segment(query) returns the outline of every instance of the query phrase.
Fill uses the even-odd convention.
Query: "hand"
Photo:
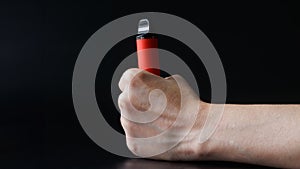
[[[121,122],[125,131],[128,148],[136,155],[149,158],[167,160],[215,160],[232,161],[264,165],[283,168],[299,168],[300,150],[300,128],[298,127],[300,122],[300,105],[247,105],[225,104],[224,112],[222,118],[213,134],[203,144],[200,140],[200,136],[201,130],[205,130],[203,126],[206,119],[215,116],[208,116],[208,108],[210,111],[209,115],[219,114],[219,109],[210,109],[213,107],[219,107],[219,104],[209,104],[202,102],[181,76],[175,75],[165,79],[138,69],[129,69],[123,75],[119,83],[119,87],[123,91],[119,98],[119,106],[121,110]]]
[[[178,75],[171,76],[165,79],[142,70],[138,69],[129,69],[124,73],[119,82],[119,86],[122,91],[118,101],[121,112],[121,123],[125,131],[128,148],[137,156],[146,157],[155,159],[174,160],[198,160],[209,152],[204,143],[200,145],[198,139],[207,114],[208,104],[201,101],[183,78]],[[150,141],[144,140],[149,139]]]

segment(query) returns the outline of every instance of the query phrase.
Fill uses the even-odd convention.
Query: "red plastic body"
[[[159,59],[158,52],[157,47],[158,49],[158,39],[156,38],[146,38],[144,39],[137,39],[136,41],[137,47],[138,63],[138,67],[154,74],[159,76],[160,74]]]

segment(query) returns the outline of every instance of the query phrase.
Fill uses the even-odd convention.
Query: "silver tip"
[[[149,23],[148,19],[142,19],[139,21],[138,28],[138,34],[145,34],[149,32]]]

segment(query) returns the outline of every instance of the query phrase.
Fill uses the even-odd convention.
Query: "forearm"
[[[225,106],[223,117],[217,129],[214,134],[210,139],[208,144],[211,148],[211,159],[234,161],[280,167],[295,168],[299,168],[300,164],[300,105],[237,105],[229,104]]]

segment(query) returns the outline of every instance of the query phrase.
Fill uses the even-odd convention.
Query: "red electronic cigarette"
[[[158,49],[157,51],[158,45],[158,41],[157,36],[156,38],[154,34],[149,33],[149,21],[146,19],[142,19],[139,21],[138,30],[138,35],[136,39],[137,50],[138,60],[138,67],[159,76],[160,74],[159,62]]]

